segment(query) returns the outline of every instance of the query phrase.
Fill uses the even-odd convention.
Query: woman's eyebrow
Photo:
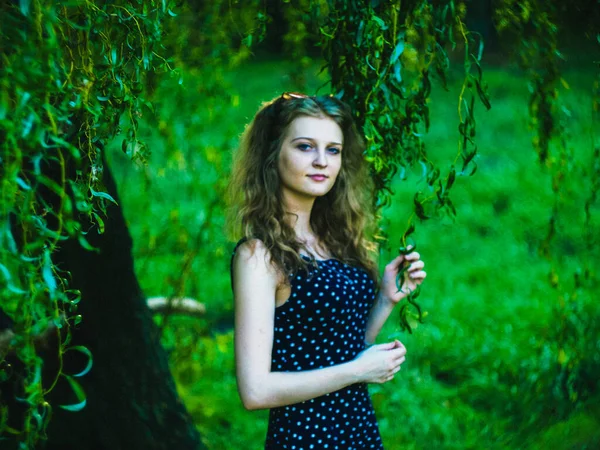
[[[294,142],[298,140],[307,140],[314,141],[314,139],[313,138],[305,137],[298,137],[296,138],[291,140],[291,142]],[[341,143],[333,142],[329,142],[328,145],[337,145],[341,146],[342,145]]]

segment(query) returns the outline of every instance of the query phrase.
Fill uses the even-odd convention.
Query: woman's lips
[[[320,182],[323,181],[324,181],[329,177],[322,175],[313,175],[309,176],[312,180]]]

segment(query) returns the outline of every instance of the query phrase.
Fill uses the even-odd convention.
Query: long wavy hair
[[[293,229],[286,221],[277,163],[283,140],[291,122],[298,117],[307,116],[333,119],[343,131],[343,148],[341,169],[331,191],[315,200],[311,214],[310,224],[317,237],[334,258],[348,264],[363,267],[377,284],[376,246],[372,238],[375,231],[373,208],[373,185],[363,156],[364,142],[354,122],[349,106],[334,96],[292,97],[284,95],[262,105],[253,120],[246,128],[242,136],[240,146],[234,158],[232,174],[228,188],[229,211],[228,228],[234,239],[241,237],[260,239],[270,252],[272,262],[286,274],[315,264],[314,259],[308,262],[299,255],[301,249],[308,253],[306,248],[297,238]]]

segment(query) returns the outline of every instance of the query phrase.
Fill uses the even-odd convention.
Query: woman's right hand
[[[372,383],[376,383],[380,384],[392,380],[394,376],[400,369],[401,364],[405,361],[406,349],[400,341],[395,340],[389,343],[380,344],[371,346],[358,354],[354,361],[356,365],[356,372],[359,378],[359,382]]]

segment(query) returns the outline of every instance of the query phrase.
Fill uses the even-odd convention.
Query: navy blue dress
[[[353,360],[365,347],[366,322],[375,297],[375,283],[363,269],[351,266],[334,259],[316,261],[317,267],[310,267],[308,274],[304,269],[289,275],[291,290],[290,298],[281,306],[275,308],[275,315],[271,370],[292,372],[324,368]],[[265,450],[293,449],[298,450],[320,449],[337,450],[383,449],[375,414],[365,383],[358,383],[322,396],[299,403],[270,409]]]

